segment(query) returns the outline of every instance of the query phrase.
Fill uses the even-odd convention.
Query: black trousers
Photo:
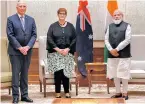
[[[19,98],[19,87],[20,85],[21,97],[27,97],[28,95],[28,71],[30,63],[31,58],[31,54],[29,54],[25,56],[23,55],[10,55],[10,60],[12,68],[12,90],[13,98]]]
[[[63,84],[64,90],[65,93],[69,93],[69,78],[66,77],[63,72],[63,68],[62,70],[60,70],[54,73],[55,89],[55,92],[58,93],[60,93],[61,89],[61,82]]]

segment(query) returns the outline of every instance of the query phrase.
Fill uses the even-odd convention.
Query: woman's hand
[[[63,48],[62,55],[66,56],[67,54],[68,56],[68,54],[70,50],[69,48],[65,48],[64,50]]]
[[[56,50],[58,53],[63,54],[63,49],[59,49],[58,47],[53,49]]]
[[[56,48],[53,49],[55,50],[59,53],[65,56],[68,55],[68,54],[70,50],[69,48],[61,49],[60,50],[57,46]]]

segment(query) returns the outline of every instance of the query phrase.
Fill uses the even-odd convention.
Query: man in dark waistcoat
[[[113,23],[111,23],[108,27],[107,31],[105,35],[105,44],[108,50],[108,54],[107,71],[107,77],[110,79],[112,79],[113,77],[114,81],[116,90],[116,94],[112,96],[112,98],[116,98],[121,97],[125,98],[126,101],[128,98],[127,90],[128,88],[128,81],[130,78],[130,71],[131,61],[130,59],[131,55],[130,48],[131,36],[131,28],[130,24],[127,23],[123,21],[123,13],[121,11],[117,10],[115,10],[113,16]],[[121,93],[120,82],[122,82],[123,87],[123,91]]]

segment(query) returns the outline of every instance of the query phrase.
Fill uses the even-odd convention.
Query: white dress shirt
[[[22,17],[23,21],[25,21],[24,17],[25,19],[25,15],[21,16],[22,15],[18,14],[19,18],[21,19],[22,16],[23,18]]]
[[[21,22],[24,29],[25,27],[25,15],[21,16],[23,15],[18,14],[20,20]],[[22,19],[22,17],[23,17],[23,18]],[[22,22],[23,22],[24,23],[22,23]]]

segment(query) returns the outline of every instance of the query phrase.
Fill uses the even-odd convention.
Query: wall
[[[75,27],[76,21],[77,12],[78,6],[78,0],[60,0],[30,0],[26,2],[28,6],[27,13],[35,18],[37,24],[38,36],[42,35],[46,35],[46,34],[51,23],[57,21],[57,13],[58,8],[63,7],[67,8],[68,12],[67,20],[73,23]],[[141,34],[141,35],[145,34],[145,28],[144,30],[145,24],[145,19],[144,21],[145,15],[145,11],[144,13],[145,7],[145,1],[141,0],[118,0],[118,2],[120,10],[122,10],[124,14],[124,19],[131,24],[132,28],[132,34]],[[94,35],[94,40],[104,40],[104,36],[105,20],[106,15],[107,11],[106,7],[107,3],[107,0],[87,0],[89,1],[89,5],[88,6],[91,16],[92,24]],[[2,8],[6,8],[7,16],[9,16],[15,13],[16,13],[16,7],[15,9],[16,1],[5,1],[7,5],[8,6]],[[2,26],[5,27],[5,26],[4,22]],[[5,16],[5,13],[2,13],[2,15],[4,14]],[[7,21],[2,21],[5,22]]]
[[[1,35],[0,33],[1,36],[5,36],[6,34],[6,28],[7,14],[7,2],[5,1],[1,1],[1,8],[0,6],[1,10],[1,23],[0,21],[1,25],[0,27],[1,31]]]

